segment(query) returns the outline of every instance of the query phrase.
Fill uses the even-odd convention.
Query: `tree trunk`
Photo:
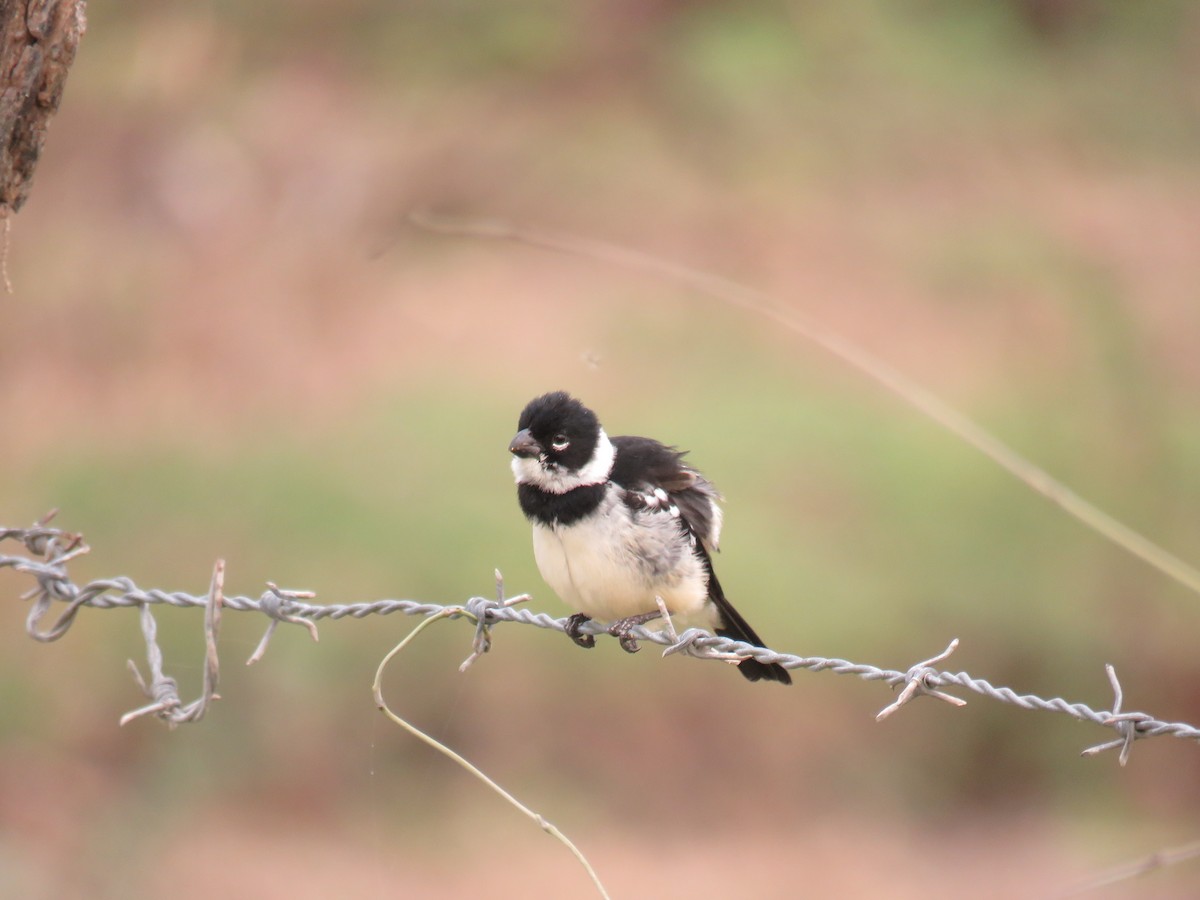
[[[20,210],[28,196],[34,171],[43,146],[49,121],[57,111],[63,92],[67,75],[86,25],[85,0],[0,0],[0,175],[0,219]]]

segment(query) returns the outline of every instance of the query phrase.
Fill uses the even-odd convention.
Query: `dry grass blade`
[[[1146,875],[1200,857],[1200,840],[1180,847],[1158,851],[1142,859],[1116,867],[1093,877],[1075,886],[1063,894],[1064,897],[1073,897]]]
[[[485,784],[518,810],[531,819],[544,831],[565,845],[585,869],[599,895],[607,900],[609,895],[592,866],[583,854],[559,829],[540,814],[528,808],[473,764],[456,752],[397,715],[388,706],[382,695],[382,679],[384,671],[390,661],[430,624],[441,619],[459,617],[476,618],[463,607],[448,607],[440,612],[430,616],[424,620],[385,656],[378,666],[372,689],[376,705],[387,718],[421,741],[449,758]]]
[[[425,230],[444,235],[515,242],[574,255],[676,281],[728,303],[755,312],[810,341],[873,380],[984,455],[1030,488],[1065,510],[1069,515],[1181,584],[1200,595],[1200,571],[1082,497],[953,407],[865,350],[795,310],[778,305],[768,295],[730,280],[631,249],[587,238],[527,228],[496,220],[450,220],[423,212],[413,212],[409,221]]]

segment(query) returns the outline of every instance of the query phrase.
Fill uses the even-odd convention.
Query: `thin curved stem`
[[[585,856],[565,834],[541,815],[526,806],[477,767],[461,755],[397,715],[387,704],[382,695],[382,679],[384,671],[389,662],[425,629],[430,624],[441,619],[460,616],[476,621],[474,616],[461,607],[448,607],[443,610],[426,618],[419,624],[383,658],[378,667],[372,687],[376,705],[387,718],[421,741],[450,759],[481,781],[523,814],[531,819],[544,831],[566,846],[585,869],[600,896],[609,900],[609,895],[594,869]]]

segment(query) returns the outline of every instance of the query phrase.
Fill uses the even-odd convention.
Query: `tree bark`
[[[0,0],[0,169],[0,219],[19,211],[29,194],[34,171],[44,144],[49,121],[57,111],[63,92],[67,75],[86,25],[85,0]]]

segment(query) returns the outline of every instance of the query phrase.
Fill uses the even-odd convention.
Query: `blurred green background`
[[[1098,537],[845,367],[754,316],[654,279],[528,248],[430,236],[405,224],[409,209],[494,216],[608,239],[760,287],[910,374],[1115,515],[1194,563],[1200,559],[1200,7],[1186,2],[896,0],[837,4],[745,2],[196,3],[150,1],[90,6],[89,24],[27,206],[13,222],[0,342],[0,523],[26,525],[52,507],[95,548],[70,568],[76,580],[126,574],[143,586],[203,593],[214,558],[228,559],[227,591],[258,596],[268,579],[336,603],[396,596],[447,603],[491,592],[494,567],[541,612],[566,613],[537,575],[505,453],[520,407],[537,392],[568,388],[598,410],[610,433],[647,433],[687,448],[728,497],[720,577],[737,605],[773,647],[903,669],[961,637],[950,666],[1022,691],[1110,706],[1104,663],[1117,665],[1130,707],[1173,720],[1200,721],[1199,599]],[[973,698],[964,710],[922,700],[880,725],[887,689],[830,675],[800,674],[791,690],[749,685],[721,666],[623,653],[609,640],[589,654],[542,630],[502,626],[491,654],[460,676],[473,632],[464,624],[438,626],[388,673],[394,707],[456,748],[574,838],[616,896],[1001,896],[1050,893],[1087,873],[1194,838],[1200,749],[1167,738],[1138,745],[1128,767],[1076,755],[1106,731]],[[377,660],[416,623],[397,616],[322,624],[320,644],[285,626],[260,664],[243,668],[266,623],[230,612],[222,629],[222,698],[202,723],[171,731],[149,719],[118,729],[119,715],[143,703],[123,664],[145,656],[133,611],[85,612],[61,643],[39,646],[23,635],[25,579],[3,571],[0,640],[0,895],[30,897],[591,896],[584,874],[565,852],[460,771],[382,720],[369,692]],[[167,666],[190,699],[199,689],[203,652],[200,614],[166,609],[158,617]],[[1185,867],[1108,895],[1194,896],[1199,875]]]

